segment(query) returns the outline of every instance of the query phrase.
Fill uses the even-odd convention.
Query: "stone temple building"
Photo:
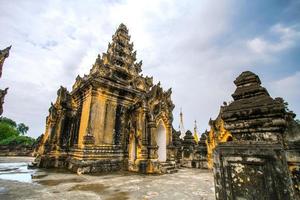
[[[231,134],[232,139],[226,142],[220,143],[215,147],[213,159],[215,184],[216,200],[247,199],[254,199],[259,200],[270,199],[275,200],[284,199],[288,200],[293,199],[300,199],[300,125],[294,120],[295,114],[287,108],[287,104],[280,98],[273,99],[265,88],[261,86],[261,82],[258,76],[252,72],[246,71],[236,78],[234,82],[237,88],[232,95],[234,101],[228,105],[224,105],[220,116],[225,130]]]
[[[144,173],[157,173],[166,172],[173,169],[175,164],[174,156],[176,152],[172,142],[172,111],[174,107],[171,98],[171,89],[164,91],[159,83],[153,85],[153,77],[142,76],[142,62],[136,62],[136,51],[133,51],[133,45],[130,41],[127,27],[122,23],[112,37],[112,41],[108,46],[107,52],[97,58],[89,74],[82,77],[78,76],[71,92],[62,86],[58,91],[56,102],[51,104],[46,122],[46,129],[40,140],[37,150],[36,164],[40,167],[64,167],[78,173],[85,173],[104,172],[120,170],[126,170]]]

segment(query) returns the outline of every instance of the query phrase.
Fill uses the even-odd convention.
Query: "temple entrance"
[[[162,162],[166,161],[166,156],[167,158],[166,153],[167,155],[166,147],[167,143],[166,145],[166,129],[162,121],[161,120],[157,128],[157,144],[159,148],[158,149],[158,160]]]
[[[136,154],[137,156],[136,150],[137,152],[136,145],[136,140],[134,136],[131,140],[130,144],[130,148],[129,153],[130,153],[129,158],[133,163],[136,159]]]

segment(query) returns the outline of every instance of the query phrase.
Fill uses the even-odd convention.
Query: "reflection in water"
[[[16,163],[0,163],[0,179],[13,180],[23,182],[32,182],[31,176],[34,172],[36,170],[31,169],[27,169],[27,164],[29,163],[23,162],[20,162]]]

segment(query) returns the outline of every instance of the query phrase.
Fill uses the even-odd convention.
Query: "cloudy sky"
[[[183,110],[185,129],[193,129],[193,121],[197,119],[199,132],[203,132],[208,126],[208,118],[215,118],[223,101],[230,101],[235,88],[233,81],[242,71],[250,70],[258,74],[272,97],[282,96],[289,104],[289,108],[300,117],[300,1],[292,0],[235,0],[155,1],[108,1],[93,0],[83,1],[42,1],[0,0],[0,49],[12,45],[10,56],[5,62],[3,74],[0,84],[1,88],[9,87],[4,106],[4,116],[29,125],[29,135],[36,137],[44,131],[46,118],[51,101],[55,101],[57,88],[62,85],[70,89],[77,75],[88,73],[98,54],[106,51],[107,45],[119,24],[123,22],[128,27],[139,60],[143,60],[143,74],[153,76],[156,83],[160,80],[165,89],[173,88],[172,98],[176,106],[174,110],[174,128],[178,127],[180,106]]]

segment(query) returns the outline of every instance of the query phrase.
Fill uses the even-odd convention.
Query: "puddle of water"
[[[8,190],[6,188],[2,187],[0,187],[0,194],[3,193],[4,193]]]
[[[70,179],[57,179],[53,180],[55,179],[49,180],[38,180],[34,182],[42,185],[50,186],[54,186],[64,183],[75,183],[82,182],[85,180],[77,178],[74,178]]]
[[[25,162],[21,162],[17,163],[0,163],[0,179],[11,180],[23,182],[30,182],[32,181],[31,176],[34,172],[36,170],[31,169],[27,169],[27,163]]]
[[[114,192],[108,190],[106,190],[110,188],[110,186],[105,186],[104,184],[98,183],[92,183],[88,184],[79,184],[72,187],[67,191],[86,191],[93,192],[99,195],[105,196],[104,200],[118,200],[123,199],[121,200],[126,200],[130,199],[129,196],[129,192],[126,192],[118,190],[119,189],[113,190]]]

